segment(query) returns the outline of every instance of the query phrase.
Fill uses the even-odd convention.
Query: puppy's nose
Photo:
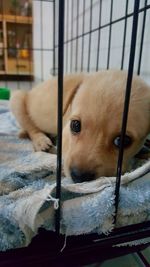
[[[71,167],[70,173],[72,178],[75,183],[79,183],[87,181],[90,181],[94,179],[95,178],[95,174],[92,172],[88,172],[88,171],[86,172],[82,171],[79,169],[75,167],[73,167],[72,169]]]

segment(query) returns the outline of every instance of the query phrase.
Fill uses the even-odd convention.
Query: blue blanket
[[[31,143],[28,139],[19,139],[17,135],[18,127],[14,117],[9,110],[7,102],[1,102],[0,105],[0,251],[26,246],[30,243],[33,238],[37,233],[40,226],[48,230],[54,230],[54,215],[55,211],[58,207],[58,201],[55,197],[55,192],[56,186],[55,182],[56,172],[56,155],[52,155],[44,152],[34,152]],[[115,177],[101,177],[95,181],[81,184],[73,184],[71,179],[63,176],[62,183],[62,202],[61,225],[61,232],[66,235],[76,235],[90,233],[109,233],[114,227],[113,221],[114,209],[114,199]],[[118,214],[117,227],[135,223],[142,222],[150,219],[150,175],[146,173],[150,170],[150,162],[147,162],[141,167],[130,173],[125,174],[122,178],[120,194],[120,200]],[[148,242],[148,239],[141,242]]]

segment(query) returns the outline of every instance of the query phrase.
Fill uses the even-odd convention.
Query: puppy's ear
[[[82,74],[76,74],[74,75],[68,75],[64,77],[64,84],[63,101],[63,115],[64,115],[73,99],[79,87],[83,81],[84,77],[84,75]]]

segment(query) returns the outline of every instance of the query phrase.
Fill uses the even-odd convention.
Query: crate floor
[[[137,256],[135,253],[120,257],[110,260],[105,261],[101,263],[96,263],[91,265],[87,265],[84,267],[143,267],[143,265],[141,261]],[[149,267],[150,265],[150,247],[146,249],[142,251],[142,252],[146,259],[149,263]]]

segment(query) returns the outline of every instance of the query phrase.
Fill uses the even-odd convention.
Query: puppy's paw
[[[20,130],[18,136],[20,136],[18,137],[22,139],[29,138],[28,134],[25,130],[21,129],[23,130]]]
[[[53,153],[50,151],[53,151],[53,145],[51,141],[45,134],[41,133],[37,133],[32,140],[33,142],[33,146],[35,151],[41,151]]]

